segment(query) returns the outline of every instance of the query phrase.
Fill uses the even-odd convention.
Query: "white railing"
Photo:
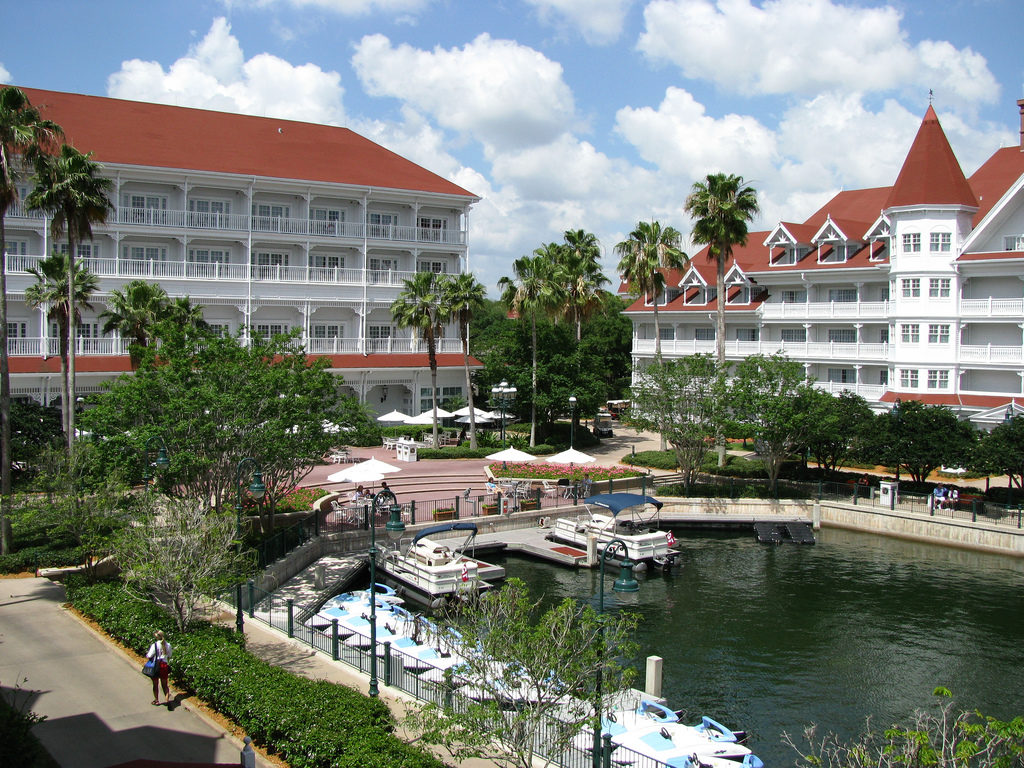
[[[8,355],[13,356],[40,356],[42,348],[42,340],[37,338],[19,338],[9,337],[7,341],[8,351]]]
[[[762,318],[767,320],[778,319],[828,319],[832,318],[853,319],[885,319],[889,312],[889,301],[877,302],[765,302],[759,309]]]
[[[768,355],[780,353],[792,358],[816,358],[884,361],[888,359],[889,345],[885,343],[792,342],[785,342],[778,340],[767,340],[752,342],[731,340],[725,343],[725,352],[731,357],[744,357],[754,354]],[[663,340],[661,344],[662,355],[670,357],[715,352],[715,341],[681,340]],[[655,341],[651,339],[633,339],[633,354],[653,354],[655,350]]]
[[[462,245],[466,243],[465,230],[428,228],[387,224],[364,224],[360,222],[349,222],[283,217],[140,208],[121,207],[116,209],[112,221],[120,225],[247,231],[335,238],[372,239]],[[42,218],[31,212],[21,212],[22,216]]]
[[[983,299],[961,299],[960,304],[960,316],[1024,316],[1024,298],[985,298]]]
[[[849,391],[860,395],[870,401],[878,401],[886,392],[888,388],[886,386],[872,385],[867,385],[859,383],[849,383],[820,381],[816,381],[813,385],[817,388],[834,394],[838,394],[844,391]]]
[[[40,219],[44,218],[43,213],[39,211],[27,210],[21,202],[14,202],[7,210],[4,218],[17,218]]]
[[[307,351],[312,354],[329,354],[360,353],[360,338],[354,338],[330,337],[332,338],[312,338],[307,340],[306,345]]]
[[[1024,251],[1024,234],[1017,234],[1004,237],[1004,250],[1009,251]]]
[[[102,337],[100,338],[81,338],[77,339],[75,351],[76,355],[87,356],[93,355],[110,356],[128,355],[129,341],[111,337]],[[50,338],[44,340],[48,356],[53,357],[59,356],[61,340],[56,338]]]
[[[959,347],[960,362],[1001,363],[1020,364],[1024,359],[1021,345],[1007,346],[987,344],[988,345],[963,345]]]

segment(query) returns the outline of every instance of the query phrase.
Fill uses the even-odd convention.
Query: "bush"
[[[281,756],[293,768],[386,768],[394,765],[409,768],[441,768],[442,764],[429,754],[394,737],[394,720],[385,703],[342,685],[306,679],[272,666],[245,651],[244,640],[227,628],[202,624],[194,625],[187,634],[175,633],[171,618],[154,604],[116,583],[88,585],[78,579],[68,584],[68,599],[82,612],[96,620],[109,634],[141,654],[149,647],[154,629],[163,629],[174,648],[172,674],[176,682],[199,697],[243,728],[254,742]]]
[[[276,513],[284,513],[306,511],[312,510],[314,502],[328,493],[324,488],[295,488],[277,500],[275,507]]]
[[[17,700],[19,688],[15,687],[12,691],[13,702],[8,702],[4,696],[0,694],[0,765],[17,766],[24,768],[57,768],[57,763],[46,751],[31,729],[45,718],[23,708]]]

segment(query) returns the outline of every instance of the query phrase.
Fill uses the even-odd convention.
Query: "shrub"
[[[393,718],[385,703],[342,685],[303,678],[272,666],[245,651],[243,639],[226,628],[202,624],[194,625],[187,634],[175,633],[171,618],[154,604],[116,583],[89,585],[73,580],[68,586],[69,600],[81,611],[95,620],[112,636],[141,654],[148,648],[154,630],[163,628],[174,648],[172,672],[176,682],[191,691],[243,728],[254,742],[281,756],[293,768],[383,768],[400,765],[409,768],[441,768],[441,763],[432,756],[395,738]]]
[[[277,513],[308,511],[312,509],[315,502],[329,492],[322,488],[314,488],[304,487],[293,489],[277,500],[275,509]]]

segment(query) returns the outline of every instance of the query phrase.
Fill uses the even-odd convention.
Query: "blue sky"
[[[510,271],[511,261],[573,228],[593,230],[603,242],[608,274],[614,271],[613,247],[642,219],[654,218],[689,233],[683,202],[692,182],[718,170],[740,174],[759,190],[763,213],[756,227],[805,218],[840,189],[892,184],[933,91],[934,106],[967,174],[999,147],[1019,142],[1018,98],[1024,97],[1024,55],[1018,38],[1024,19],[1021,0],[908,0],[886,4],[869,0],[366,0],[181,0],[173,4],[95,0],[91,3],[0,0],[4,44],[0,49],[0,82],[346,125],[484,197],[471,214],[471,266],[488,287]]]

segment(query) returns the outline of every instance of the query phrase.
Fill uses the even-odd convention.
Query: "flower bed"
[[[543,463],[511,463],[503,464],[498,462],[488,466],[488,470],[493,477],[501,477],[523,479],[541,479],[556,480],[562,478],[573,480],[581,480],[586,473],[595,482],[641,477],[647,473],[635,468],[618,465],[614,466],[570,465]]]

